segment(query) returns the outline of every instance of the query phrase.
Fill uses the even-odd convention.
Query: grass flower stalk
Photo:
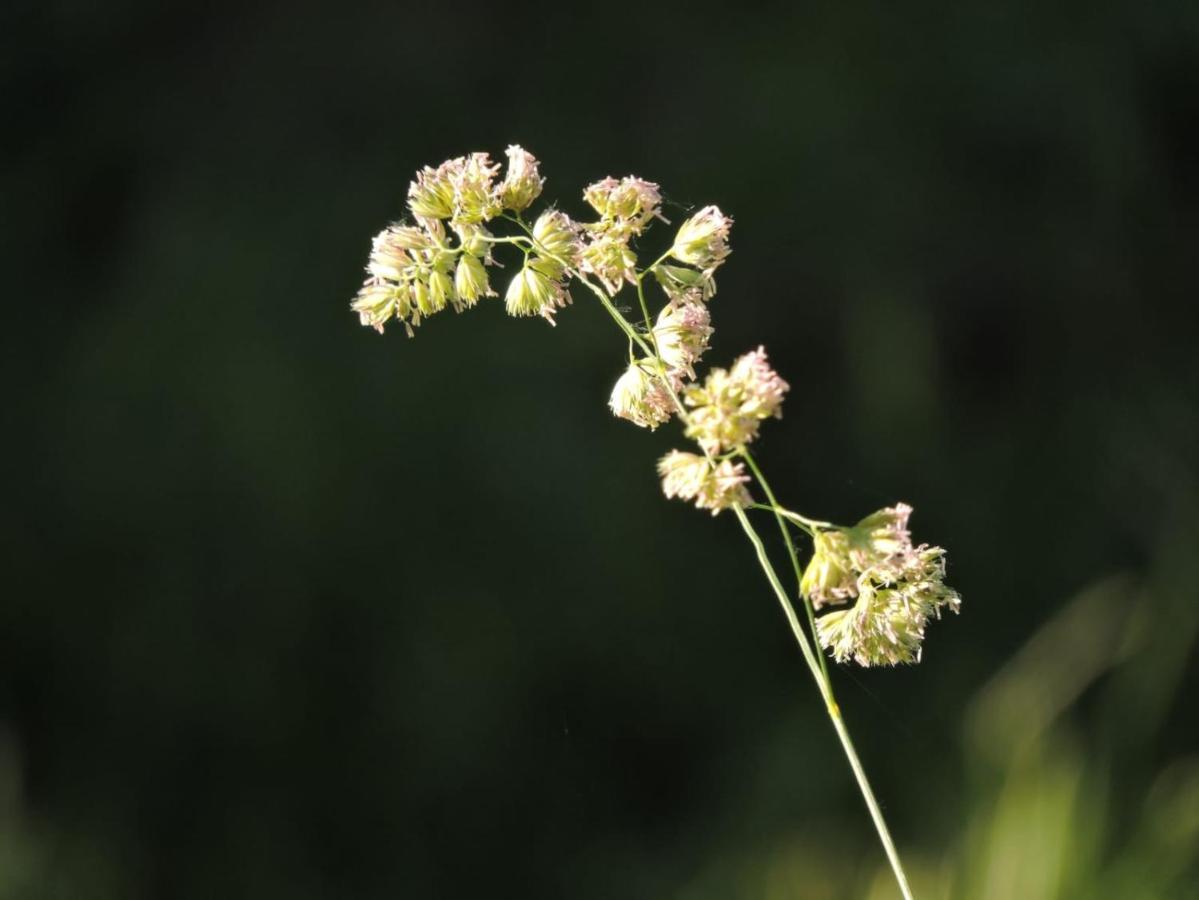
[[[502,294],[509,315],[542,317],[549,322],[570,303],[572,285],[590,292],[627,340],[628,359],[612,390],[608,405],[616,417],[651,430],[676,419],[699,452],[672,450],[656,465],[665,496],[690,501],[715,516],[731,509],[781,607],[824,704],[904,899],[913,897],[900,857],[837,703],[825,651],[839,663],[871,666],[919,663],[927,625],[945,610],[958,612],[960,595],[945,584],[945,551],[913,542],[907,525],[912,509],[904,503],[876,511],[849,527],[811,518],[782,506],[751,449],[767,420],[780,417],[789,387],[773,367],[763,346],[739,356],[728,368],[711,368],[701,382],[696,369],[713,333],[710,305],[717,293],[715,275],[731,254],[729,238],[733,220],[712,204],[685,218],[666,248],[647,266],[639,266],[640,243],[654,224],[665,222],[659,185],[634,176],[603,178],[582,191],[594,221],[576,221],[560,210],[548,208],[530,224],[525,215],[544,189],[539,160],[519,146],[509,147],[507,174],[484,153],[473,153],[419,171],[407,192],[412,222],[392,224],[375,238],[364,284],[351,305],[363,324],[382,332],[389,322],[396,322],[411,336],[423,321],[448,307],[460,312],[496,295],[486,268],[497,264],[492,253],[506,248],[521,253],[520,264]],[[770,510],[794,575],[795,591],[788,591],[770,559],[766,544],[747,512]],[[641,322],[628,320],[613,299],[630,286],[635,291]],[[655,317],[646,291],[647,283],[656,283],[665,301]],[[812,541],[812,554],[803,565],[792,527]],[[493,234],[491,223],[511,225],[512,234]],[[753,500],[758,489],[767,502]]]

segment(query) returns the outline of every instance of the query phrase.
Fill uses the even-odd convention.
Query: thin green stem
[[[807,531],[810,535],[814,535],[817,530],[822,529],[842,528],[833,523],[825,521],[811,519],[780,506],[777,511],[785,518]]]
[[[886,822],[841,715],[839,707],[834,702],[829,708],[830,717],[869,811],[901,892],[905,900],[915,900],[897,850],[892,839]]]
[[[652,348],[651,356],[657,366],[659,379],[669,395],[682,422],[686,425],[689,419],[687,412],[670,377],[665,363],[662,359],[658,349],[657,336],[653,328],[639,275],[636,281],[636,287],[640,304],[645,321],[647,331]],[[710,463],[714,462],[713,457],[706,447],[702,449]]]
[[[804,658],[830,711],[835,704],[828,682],[817,659],[813,646],[767,554],[764,543],[743,509],[738,506],[732,506],[733,511],[756,552],[759,563],[776,595],[793,632]]]
[[[644,269],[638,274],[637,279],[638,285],[643,280],[645,276],[651,272],[659,265],[669,258],[674,248],[670,248],[659,257],[649,266]]]
[[[656,335],[654,335],[653,325],[642,285],[641,276],[644,272],[636,279],[636,289],[646,328],[654,345],[656,353],[657,347]]]
[[[756,552],[759,563],[775,593],[825,703],[827,711],[865,802],[901,892],[905,900],[914,900],[903,866],[876,798],[841,715],[840,709],[833,696],[830,682],[816,661],[812,646],[791,601],[766,553],[763,542],[742,508],[734,506],[733,510]]]
[[[615,307],[603,289],[588,280],[580,273],[576,273],[578,279],[590,289],[597,297],[604,308],[625,333],[647,356],[656,357],[654,350],[636,331],[633,327]]]
[[[660,379],[672,398],[682,421],[687,422],[687,416],[683,406],[678,397],[667,371],[665,363],[661,357],[658,341],[658,336],[653,326],[642,284],[642,280],[647,270],[643,270],[636,279],[636,289],[646,328],[654,350],[654,357],[657,361]]]
[[[761,510],[773,513],[777,511],[786,518],[791,519],[787,515],[788,511],[781,508],[776,509],[776,507],[768,503],[755,503],[748,504],[749,509]],[[814,535],[815,529],[809,527],[802,523],[791,520],[796,524],[810,536]]]
[[[516,244],[522,246],[532,243],[532,239],[521,236],[499,237],[478,234],[477,238],[487,243],[494,244]]]
[[[760,485],[770,504],[785,545],[796,579],[796,592],[802,599],[813,641],[819,644],[813,607],[808,598],[803,595],[802,588],[803,572],[794,542],[787,524],[780,512],[780,506],[764,474],[750,451],[746,447],[742,447],[740,453]],[[824,680],[830,683],[825,655],[819,652],[818,657]]]

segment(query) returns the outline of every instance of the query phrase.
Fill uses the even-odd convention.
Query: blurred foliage
[[[1100,6],[799,4],[575,9],[251,2],[182,6],[54,0],[0,11],[4,275],[13,316],[4,331],[6,502],[0,510],[7,587],[0,605],[0,897],[475,897],[479,884],[527,897],[892,897],[871,827],[781,618],[734,524],[660,499],[652,463],[677,437],[668,427],[651,436],[610,418],[603,405],[624,351],[601,312],[581,296],[556,327],[504,318],[498,304],[429,322],[412,341],[361,330],[347,309],[374,231],[399,213],[410,173],[453,154],[521,142],[543,159],[548,195],[576,214],[587,181],[632,172],[663,183],[672,219],[712,201],[738,219],[715,308],[714,364],[763,341],[793,389],[784,419],[764,430],[761,456],[784,503],[844,521],[902,498],[914,505],[917,538],[946,546],[964,613],[933,628],[919,668],[837,674],[843,708],[923,897],[1191,897],[1199,893],[1194,553],[1199,541],[1199,369],[1194,248],[1199,245],[1199,7],[1188,1]]]

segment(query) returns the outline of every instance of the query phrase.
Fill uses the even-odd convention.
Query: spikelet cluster
[[[580,249],[577,225],[564,214],[551,209],[541,214],[532,228],[536,249],[527,255],[521,269],[509,284],[505,297],[506,312],[516,317],[540,315],[553,325],[555,312],[570,302],[568,270],[578,264]]]
[[[615,415],[643,427],[656,428],[679,410],[676,398],[696,377],[695,366],[708,348],[713,329],[707,303],[715,292],[714,281],[695,269],[658,263],[651,271],[672,286],[648,336],[656,358],[642,360],[629,367],[615,385],[609,404]],[[659,214],[660,194],[656,185],[631,176],[619,181],[610,177],[588,187],[583,196],[600,216],[599,221],[582,226],[584,236],[579,269],[596,276],[608,292],[616,293],[625,281],[637,283],[636,257],[628,241],[643,232]],[[720,257],[727,256],[727,227],[722,238],[725,248]],[[660,269],[674,270],[675,275],[661,275]],[[647,387],[638,383],[644,379],[654,383]],[[652,401],[647,405],[642,399],[647,396]]]
[[[903,503],[871,514],[851,528],[819,531],[814,540],[815,552],[804,573],[800,588],[814,607],[840,606],[816,619],[819,642],[840,662],[851,660],[863,666],[891,665],[919,662],[926,624],[947,609],[956,613],[960,606],[960,595],[945,584],[945,552],[941,547],[913,546],[908,526],[911,508]]]
[[[639,426],[653,430],[670,419],[675,411],[670,389],[675,388],[673,384],[664,383],[653,361],[649,359],[642,359],[630,363],[613,388],[608,405],[616,416],[627,420]]]
[[[499,190],[501,207],[520,213],[528,208],[540,195],[545,181],[539,174],[539,163],[534,156],[517,145],[507,147],[508,168],[505,178]]]
[[[495,177],[501,169],[485,152],[477,152],[446,161],[436,168],[426,167],[418,172],[408,191],[409,207],[413,215],[419,219],[438,220],[448,219],[453,226],[477,224],[491,220],[503,210],[501,194],[495,183]]]
[[[629,176],[619,180],[609,177],[586,187],[583,198],[599,216],[598,220],[585,226],[587,239],[582,251],[581,270],[595,276],[610,294],[616,294],[624,283],[635,284],[637,257],[630,245],[632,239],[642,234],[655,218],[665,220],[660,214],[661,197],[658,185],[633,176]]]
[[[675,450],[659,459],[658,470],[666,497],[694,501],[697,508],[710,510],[714,515],[725,509],[749,504],[751,500],[745,485],[750,480],[743,463],[734,463],[728,459],[715,462],[704,456]]]
[[[706,452],[713,454],[736,449],[752,442],[757,436],[761,422],[769,417],[781,417],[781,405],[789,386],[769,365],[764,348],[759,348],[738,358],[729,370],[713,369],[702,385],[693,385],[684,392],[683,398],[690,411],[687,436],[694,438]]]
[[[648,335],[654,356],[632,361],[615,383],[608,403],[614,415],[651,430],[659,427],[683,409],[687,435],[697,440],[704,455],[673,450],[657,463],[665,496],[691,501],[713,513],[751,503],[744,464],[712,456],[743,446],[755,437],[761,420],[778,414],[787,385],[769,366],[762,348],[739,358],[729,370],[715,369],[702,385],[695,384],[696,366],[708,347],[713,331],[708,303],[716,292],[714,273],[729,255],[728,234],[733,221],[711,205],[688,218],[678,229],[667,255],[676,262],[658,262],[651,270],[667,298]],[[595,277],[609,294],[616,294],[625,283],[638,284],[637,257],[630,243],[660,216],[661,195],[657,185],[632,176],[619,180],[609,177],[587,187],[583,197],[600,218],[583,226],[578,270]]]
[[[720,454],[738,450],[754,439],[764,418],[781,416],[781,405],[788,386],[769,365],[763,347],[737,359],[730,369],[713,369],[702,384],[691,383],[682,390],[682,401],[688,407],[685,434],[698,442],[704,456],[673,451],[658,463],[666,496],[696,500],[696,505],[716,513],[732,506],[744,506],[752,501],[744,485],[749,481],[743,463],[714,458]],[[676,378],[692,373],[691,365],[705,347],[709,329],[706,306],[696,300],[669,304],[654,330],[665,332],[658,343],[662,360],[670,360]],[[681,328],[685,337],[670,336],[668,328]]]
[[[679,229],[672,246],[671,255],[676,259],[709,274],[725,261],[730,252],[728,236],[733,220],[726,216],[715,206],[707,206],[685,221]]]
[[[441,311],[449,305],[459,310],[472,305],[490,290],[482,263],[475,258],[479,274],[471,270],[475,276],[465,293],[460,293],[456,286],[459,257],[471,257],[464,249],[451,249],[444,226],[439,221],[431,218],[418,227],[391,225],[374,237],[367,269],[368,277],[352,304],[362,323],[382,332],[385,323],[392,319],[402,322],[409,333],[423,318]]]
[[[495,264],[491,254],[493,236],[484,225],[506,210],[521,212],[541,194],[543,184],[537,159],[518,145],[507,149],[508,168],[503,181],[496,181],[502,166],[492,162],[487,153],[471,153],[419,171],[408,188],[408,205],[416,225],[394,224],[380,232],[373,241],[366,280],[351,305],[363,324],[382,332],[389,320],[401,323],[409,335],[422,319],[450,307],[459,312],[476,304],[483,297],[495,296],[486,267]],[[565,304],[564,265],[532,255],[507,288],[508,311],[515,315],[541,315],[551,320],[554,311]]]
[[[608,177],[585,188],[583,198],[601,217],[595,225],[596,229],[625,231],[639,236],[654,218],[666,221],[660,214],[661,194],[657,184],[632,176],[628,176],[620,180]]]
[[[695,379],[694,366],[708,347],[713,330],[709,310],[696,293],[691,292],[669,302],[658,315],[652,336],[659,357],[670,371]]]

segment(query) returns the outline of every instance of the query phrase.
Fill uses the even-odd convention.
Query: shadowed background
[[[4,273],[11,316],[3,333],[7,488],[0,514],[6,588],[0,606],[0,898],[467,897],[478,892],[529,897],[894,897],[863,807],[788,630],[735,522],[661,499],[653,461],[682,440],[673,424],[648,435],[604,409],[625,346],[599,307],[581,292],[557,325],[505,318],[499,301],[429,320],[412,339],[362,329],[348,310],[374,232],[403,214],[406,184],[418,166],[519,142],[543,160],[547,198],[580,217],[585,183],[631,172],[662,184],[669,219],[714,202],[737,219],[713,311],[715,365],[763,342],[792,389],[783,420],[764,426],[759,454],[784,502],[811,515],[846,522],[901,499],[914,504],[916,539],[946,545],[963,615],[932,625],[920,667],[836,674],[840,701],[922,897],[1192,897],[1199,889],[1199,735],[1194,716],[1199,444],[1195,250],[1199,236],[1199,6],[1183,2],[1076,10],[842,6],[567,10],[244,3],[188,7],[63,2],[17,5],[0,13]],[[670,238],[651,231],[647,259]]]

